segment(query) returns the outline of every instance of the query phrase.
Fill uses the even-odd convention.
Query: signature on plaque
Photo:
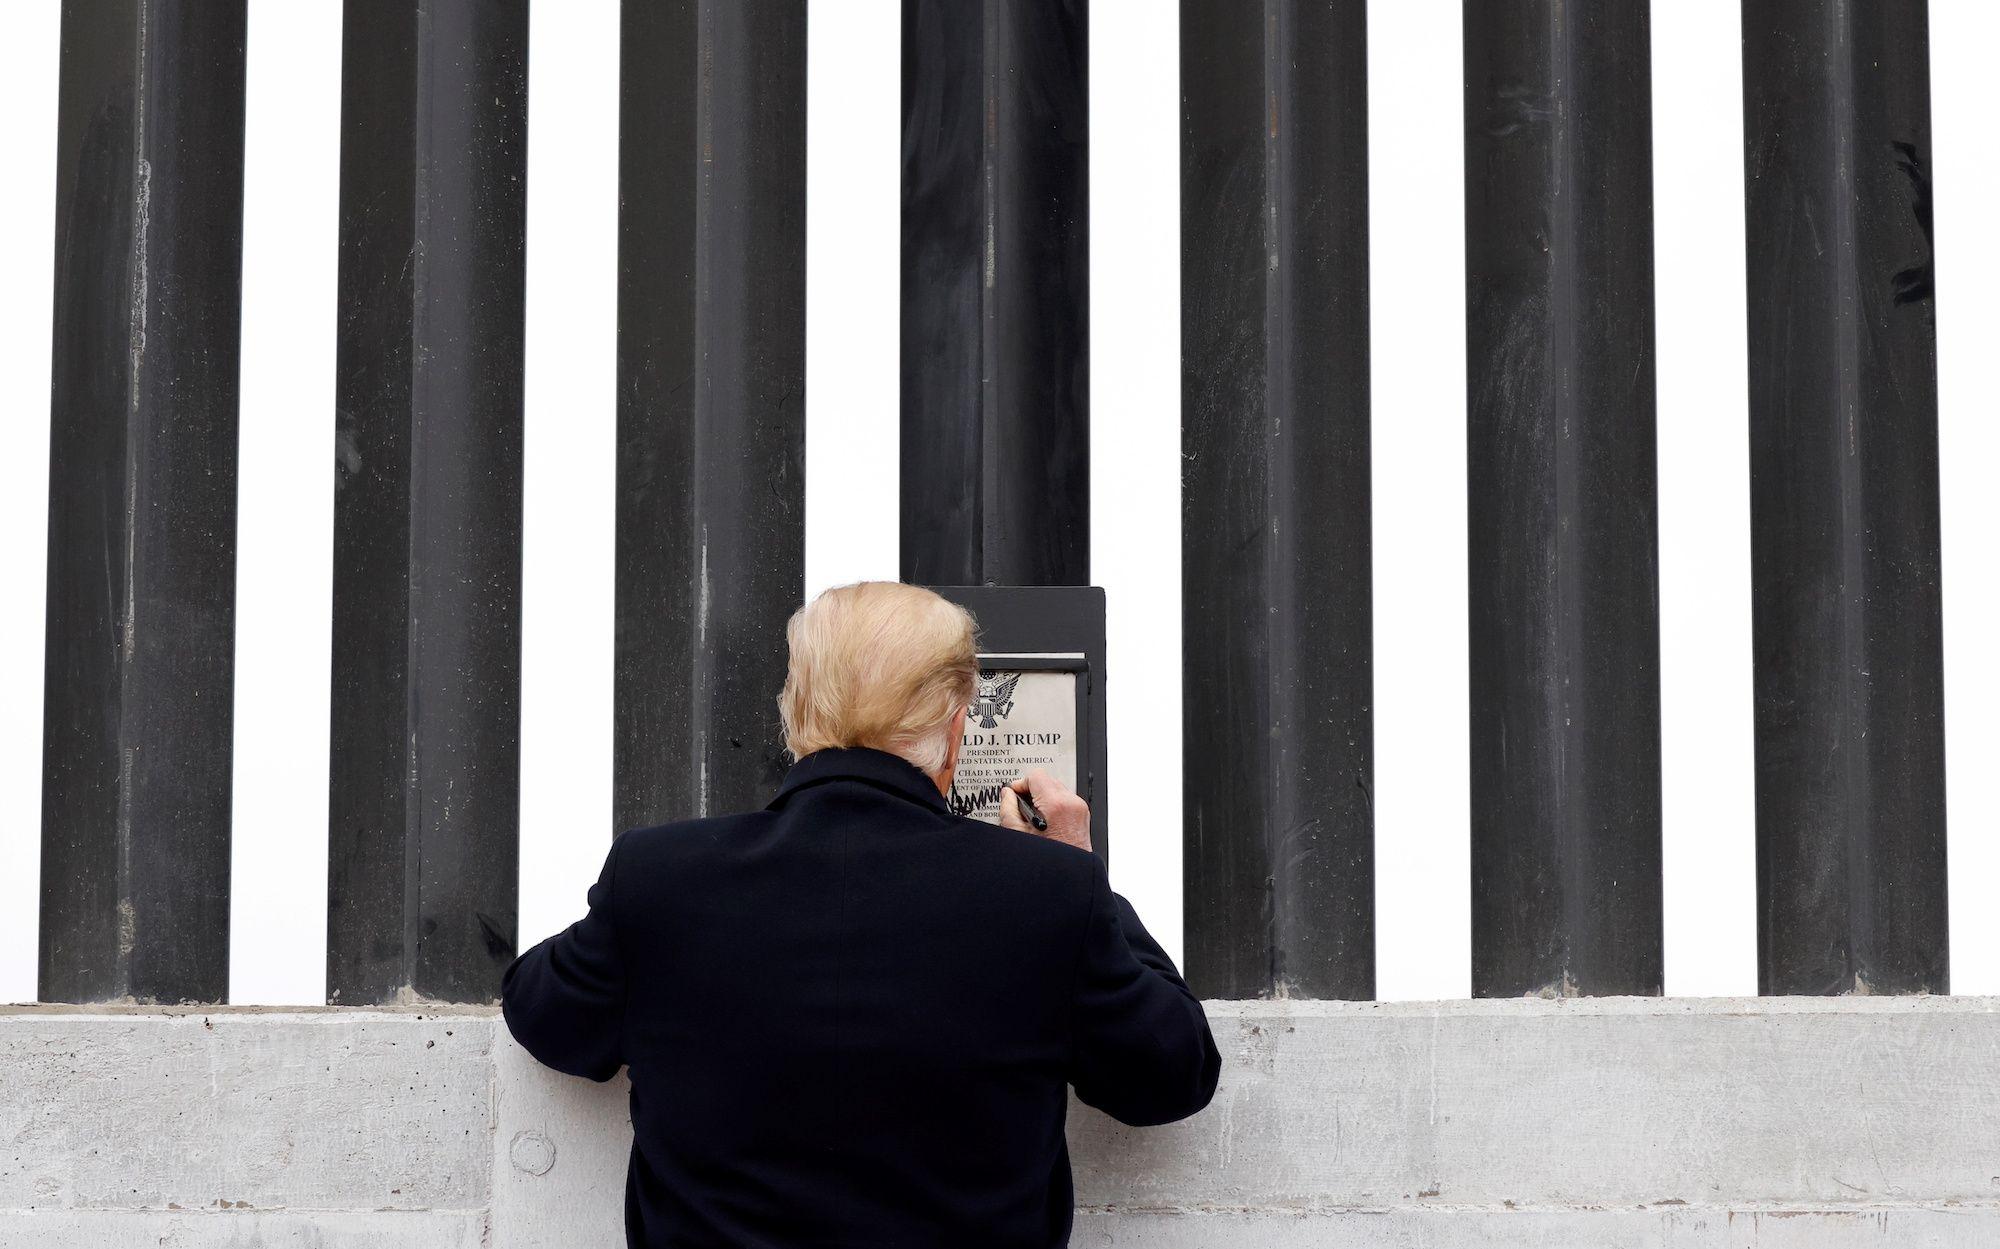
[[[1072,788],[1076,785],[1076,673],[1071,671],[991,669],[979,672],[973,700],[968,704],[966,728],[948,804],[955,813],[997,824],[1001,791],[1014,780],[1040,768]]]

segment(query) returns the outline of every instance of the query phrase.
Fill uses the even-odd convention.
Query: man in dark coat
[[[505,976],[504,1015],[519,1043],[551,1068],[601,1081],[629,1067],[634,1138],[625,1203],[629,1244],[642,1248],[1047,1249],[1068,1243],[1073,1200],[1064,1131],[1068,1092],[1128,1124],[1162,1124],[1200,1111],[1214,1092],[1220,1060],[1201,1007],[1090,852],[1088,805],[1042,772],[1004,793],[1000,827],[952,815],[945,804],[977,675],[973,623],[964,610],[918,587],[870,582],[827,592],[793,616],[781,720],[796,763],[766,810],[627,832],[615,840],[583,920],[524,954]],[[1029,793],[1049,826],[1037,836],[1024,823],[1015,792]]]

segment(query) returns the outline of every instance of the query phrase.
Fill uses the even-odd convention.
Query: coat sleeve
[[[1146,931],[1128,902],[1110,890],[1104,862],[1093,857],[1093,893],[1076,975],[1070,1080],[1082,1101],[1131,1126],[1157,1125],[1188,1117],[1208,1105],[1217,1084],[1220,1060],[1205,1014],[1167,955]]]
[[[621,837],[615,841],[596,884],[588,891],[588,914],[563,932],[543,941],[517,958],[504,975],[502,989],[503,1016],[514,1037],[534,1058],[558,1071],[599,1081],[609,1080],[624,1063],[622,1037],[626,998],[626,970],[615,931],[613,897]]]

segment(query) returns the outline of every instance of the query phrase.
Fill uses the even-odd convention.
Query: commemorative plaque
[[[1105,736],[1105,615],[1103,590],[1087,586],[934,586],[938,593],[970,610],[979,625],[980,675],[967,715],[950,807],[961,814],[997,824],[1002,788],[1039,768],[1073,789],[1091,808],[1092,839],[1098,854],[1106,854],[1109,840]]]
[[[954,812],[992,823],[999,822],[1001,790],[1016,779],[1042,769],[1073,790],[1077,785],[1077,671],[1084,658],[1080,655],[983,656],[975,697],[968,710],[953,790],[948,800]],[[1067,671],[1045,666],[1051,662],[1066,663]]]

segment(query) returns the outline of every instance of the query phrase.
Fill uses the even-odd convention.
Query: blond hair
[[[977,681],[976,629],[968,611],[925,588],[894,582],[862,582],[825,591],[793,614],[786,629],[790,653],[787,677],[778,702],[787,748],[795,758],[833,747],[869,747],[898,755],[926,774],[936,774],[949,755],[949,732],[954,715],[972,701]]]

